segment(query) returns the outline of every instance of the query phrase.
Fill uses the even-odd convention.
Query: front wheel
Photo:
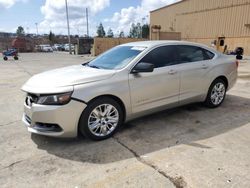
[[[89,104],[88,105],[82,114],[80,118],[79,125],[79,131],[85,136],[91,139],[96,140],[101,140],[106,139],[112,136],[117,130],[122,123],[123,121],[123,112],[120,105],[116,101],[111,98],[107,97],[103,97],[95,100]]]
[[[8,60],[7,56],[4,56],[3,58],[6,62]]]
[[[225,82],[221,79],[216,79],[211,85],[209,89],[205,103],[208,107],[213,108],[215,108],[221,105],[223,102],[225,98],[226,94],[226,86]]]
[[[18,60],[18,56],[14,56],[14,60]]]

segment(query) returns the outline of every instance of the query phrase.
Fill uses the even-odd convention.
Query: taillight
[[[239,61],[237,59],[236,62],[235,61],[236,64],[237,69],[239,65]]]

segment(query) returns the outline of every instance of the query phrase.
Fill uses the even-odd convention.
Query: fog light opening
[[[44,132],[61,132],[62,130],[62,128],[57,124],[53,124],[45,123],[37,122],[33,128],[39,131]]]

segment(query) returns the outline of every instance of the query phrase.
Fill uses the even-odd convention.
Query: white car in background
[[[49,45],[41,45],[41,51],[44,52],[53,52],[53,48]]]
[[[65,51],[69,51],[69,44],[65,44],[64,47]],[[71,44],[71,51],[74,51],[75,50],[74,45],[75,44]]]
[[[61,44],[54,44],[52,47],[54,51],[59,51],[61,48]]]

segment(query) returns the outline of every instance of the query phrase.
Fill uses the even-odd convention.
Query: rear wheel
[[[103,97],[95,100],[89,104],[88,105],[82,114],[79,123],[79,131],[85,136],[91,139],[96,140],[101,140],[106,139],[112,136],[117,130],[122,123],[123,119],[123,114],[122,110],[120,106],[116,101],[111,98],[107,97]]]
[[[2,58],[5,60],[6,62],[8,59],[6,56]]]
[[[14,60],[18,60],[18,56],[14,56]]]
[[[213,108],[215,108],[221,105],[223,102],[225,98],[226,94],[226,86],[225,82],[221,79],[216,79],[211,85],[209,89],[205,103],[208,107]]]

